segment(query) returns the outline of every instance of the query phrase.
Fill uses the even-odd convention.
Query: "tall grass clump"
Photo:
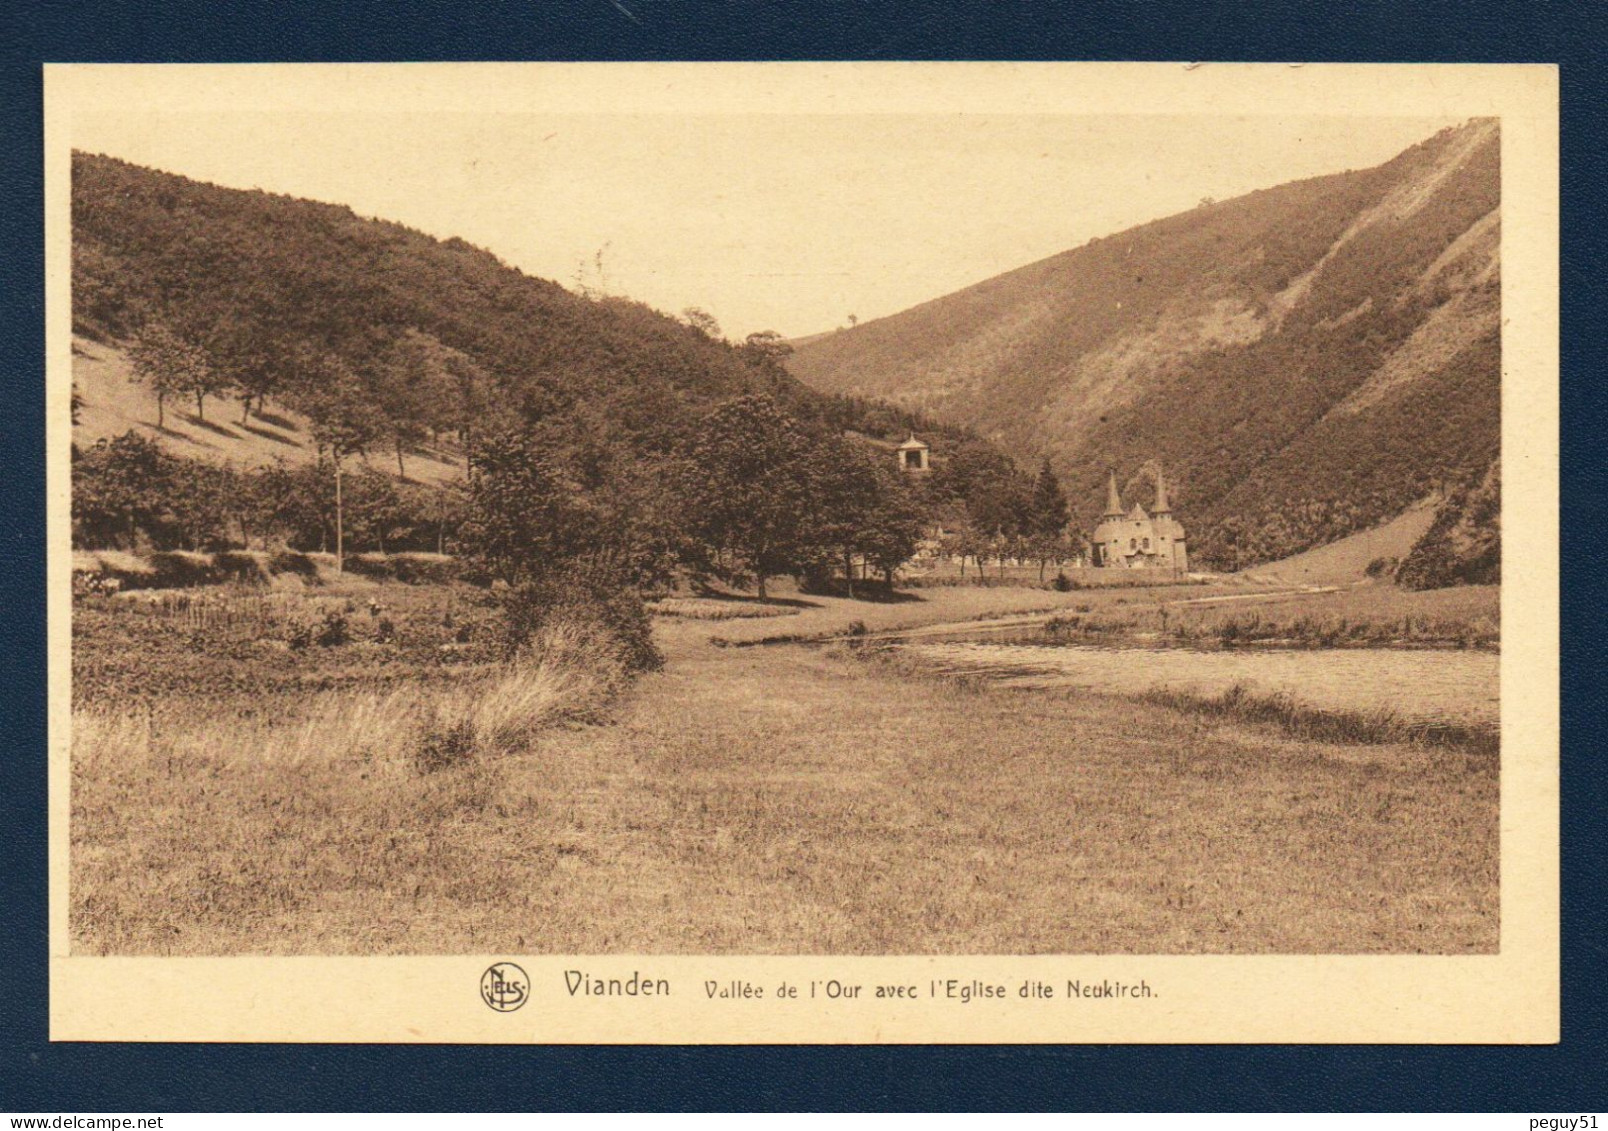
[[[428,773],[469,757],[511,753],[528,747],[543,731],[565,723],[600,723],[608,703],[629,679],[616,650],[588,628],[575,623],[548,623],[509,663],[504,671],[487,683],[438,698],[428,708],[413,746],[416,766]]]
[[[559,625],[578,632],[610,653],[626,673],[658,670],[664,658],[652,641],[652,618],[640,593],[606,566],[581,561],[510,587],[503,596],[504,652],[512,660],[543,638],[544,631]]]
[[[414,744],[415,764],[426,773],[474,756],[509,752],[528,746],[541,731],[564,722],[600,722],[607,704],[634,674],[662,666],[663,658],[651,640],[651,618],[640,595],[606,570],[575,565],[508,588],[502,599],[504,669],[492,681],[475,689],[440,698],[431,705]]]

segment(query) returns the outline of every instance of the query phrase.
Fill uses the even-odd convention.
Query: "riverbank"
[[[1211,698],[1240,687],[1241,693],[1259,697],[1281,695],[1310,710],[1478,730],[1487,733],[1493,749],[1500,713],[1499,681],[1500,657],[1491,653],[1459,650],[1230,648],[1209,650],[1060,644],[1056,646],[1004,643],[989,640],[933,640],[914,638],[907,643],[888,645],[892,652],[953,676],[983,679],[1026,690],[1077,689],[1103,694],[1141,696],[1163,689],[1180,695]]]
[[[1033,627],[998,641],[1039,646],[1096,642],[1110,644],[1170,645],[1195,648],[1261,646],[1320,649],[1385,648],[1498,651],[1500,646],[1500,589],[1492,586],[1409,592],[1381,583],[1314,589],[1281,588],[1193,598],[1162,594],[1153,599],[1095,604],[1083,601]]]

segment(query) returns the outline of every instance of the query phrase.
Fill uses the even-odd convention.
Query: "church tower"
[[[1121,518],[1124,514],[1114,468],[1108,471],[1108,498],[1104,514],[1104,518]]]
[[[1180,523],[1173,517],[1165,479],[1159,463],[1156,468],[1156,494],[1152,524],[1157,554],[1156,564],[1173,569],[1180,574],[1188,570],[1187,533]]]
[[[1168,497],[1165,479],[1159,463],[1156,472],[1156,495],[1152,515],[1158,518],[1171,517],[1171,509]]]

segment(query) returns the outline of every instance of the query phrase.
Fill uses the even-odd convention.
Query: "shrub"
[[[387,555],[372,552],[368,553],[345,555],[343,568],[347,572],[377,580],[391,579],[395,576],[394,569]]]
[[[603,565],[581,562],[509,588],[503,596],[505,652],[512,657],[528,649],[542,630],[558,624],[572,625],[606,643],[627,671],[654,670],[664,661],[651,639],[652,621],[639,592],[625,584],[618,572]]]
[[[602,721],[608,700],[622,687],[625,677],[616,651],[591,630],[556,621],[542,628],[496,679],[475,688],[449,692],[428,706],[428,714],[412,748],[414,764],[422,772],[434,772],[475,756],[513,753],[525,749],[547,729],[565,723]]]
[[[1077,587],[1076,583],[1066,575],[1064,571],[1059,571],[1051,584],[1053,589],[1059,592],[1067,592],[1072,590]]]
[[[1364,571],[1366,576],[1370,578],[1376,578],[1394,576],[1400,561],[1394,557],[1378,557],[1369,562]]]
[[[213,554],[213,567],[225,579],[242,584],[265,585],[271,581],[272,561],[270,555],[245,551],[221,551]]]
[[[269,558],[268,569],[273,574],[291,574],[309,581],[316,581],[318,577],[317,566],[307,554],[297,551],[285,550],[273,553]]]
[[[314,635],[314,642],[323,647],[335,647],[350,643],[351,635],[346,613],[332,609],[324,613],[322,621],[317,628]]]
[[[420,552],[406,552],[391,555],[391,566],[394,577],[399,581],[410,584],[444,584],[457,580],[460,572],[459,560],[449,555]]]
[[[220,583],[225,577],[216,567],[212,555],[197,552],[181,551],[161,551],[151,555],[149,561],[155,575],[154,586],[158,588],[181,588]]]
[[[433,773],[465,760],[473,754],[476,743],[476,728],[472,719],[465,717],[449,722],[434,718],[424,727],[414,751],[414,764],[421,773]]]
[[[368,552],[346,556],[344,567],[349,572],[376,580],[394,580],[409,584],[443,584],[459,579],[461,572],[458,560],[448,555],[419,552],[388,554]]]

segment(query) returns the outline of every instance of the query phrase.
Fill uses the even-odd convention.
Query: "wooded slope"
[[[1079,521],[1092,526],[1102,508],[1104,471],[1115,466],[1127,494],[1149,503],[1151,467],[1161,462],[1198,561],[1228,567],[1271,561],[1388,520],[1433,493],[1449,499],[1484,479],[1498,457],[1500,370],[1500,172],[1497,122],[1477,120],[1427,139],[1380,167],[1301,181],[1200,208],[1090,243],[893,316],[803,343],[788,363],[793,372],[817,389],[877,396],[976,429],[1027,463],[1047,454],[1062,475]]]

